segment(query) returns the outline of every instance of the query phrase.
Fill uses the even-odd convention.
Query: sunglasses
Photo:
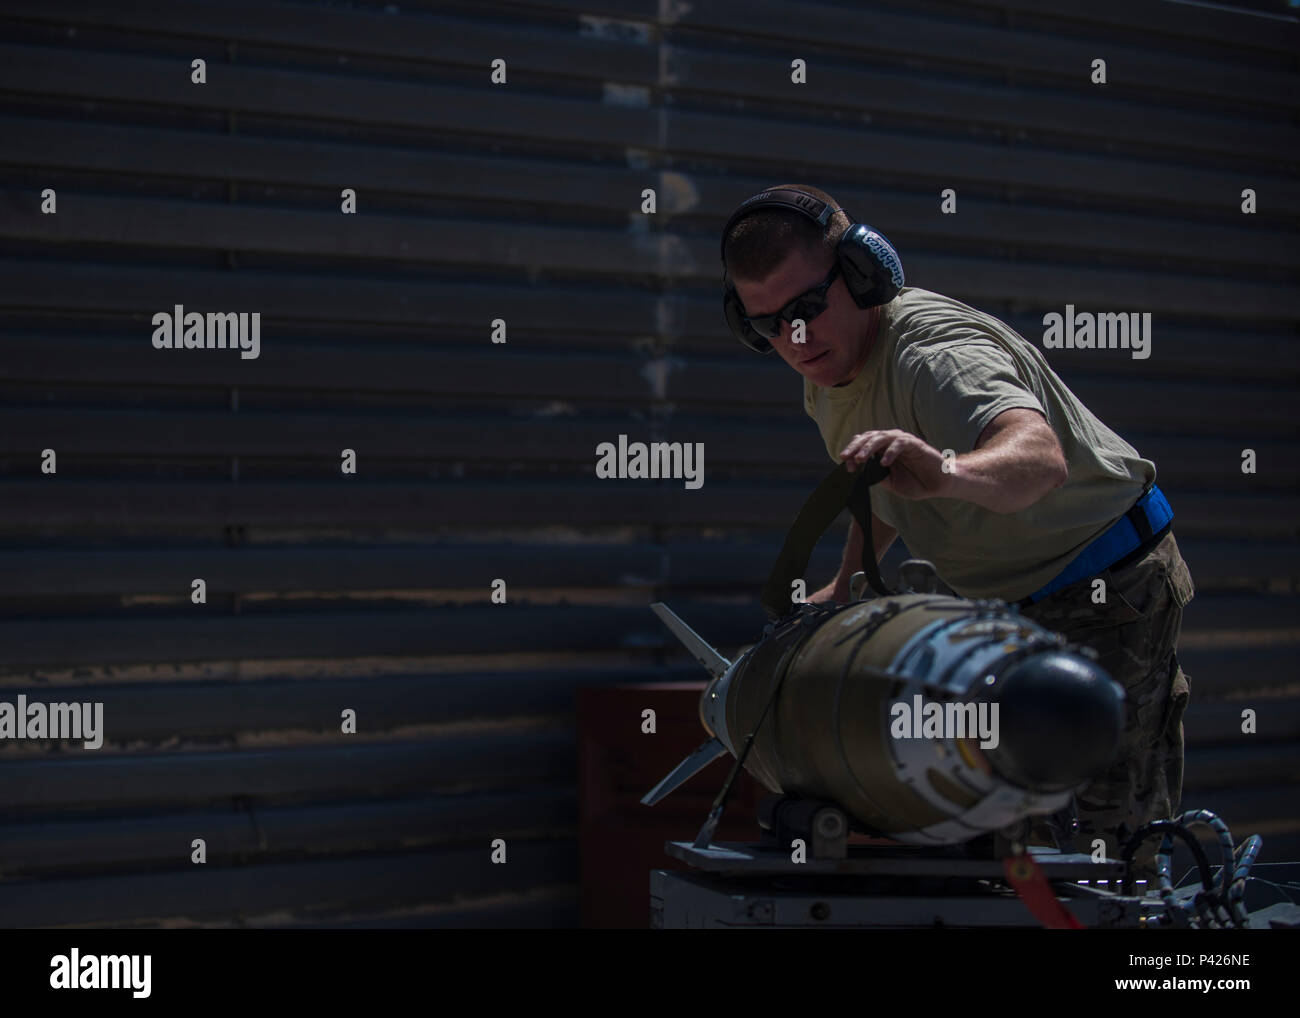
[[[782,321],[792,322],[796,319],[803,319],[806,323],[812,320],[828,308],[827,292],[840,271],[840,264],[837,258],[829,274],[823,282],[794,298],[775,314],[747,317],[746,321],[761,336],[769,340],[776,339],[780,334]]]

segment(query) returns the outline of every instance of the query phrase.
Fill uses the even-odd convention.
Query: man
[[[739,307],[727,316],[747,344],[760,350],[766,341],[804,380],[804,408],[817,424],[831,459],[857,468],[878,452],[890,475],[871,488],[873,549],[878,562],[900,533],[912,553],[933,562],[940,577],[961,597],[994,597],[1020,605],[1022,614],[1099,653],[1098,663],[1127,689],[1126,729],[1121,752],[1109,772],[1077,793],[1076,802],[1083,851],[1101,838],[1108,858],[1117,858],[1129,836],[1144,822],[1176,816],[1182,794],[1183,716],[1190,689],[1175,655],[1182,610],[1195,591],[1171,529],[1171,511],[1154,484],[1156,467],[1087,410],[1049,366],[1040,351],[999,320],[943,295],[901,284],[901,266],[885,303],[861,308],[862,274],[844,265],[843,245],[860,236],[830,194],[805,185],[783,185],[745,203],[724,232],[722,255]],[[853,521],[839,574],[810,601],[849,601],[849,579],[862,560],[863,530]],[[1158,839],[1147,841],[1137,856],[1137,876],[1151,878]]]

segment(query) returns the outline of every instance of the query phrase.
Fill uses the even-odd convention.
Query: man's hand
[[[941,453],[916,436],[898,429],[866,431],[852,438],[840,455],[850,471],[854,471],[878,452],[882,453],[881,464],[890,469],[889,475],[878,483],[881,488],[903,498],[917,500],[935,497],[951,497],[954,475],[943,470],[943,458]]]

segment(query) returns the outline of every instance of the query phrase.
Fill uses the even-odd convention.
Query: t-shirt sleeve
[[[994,418],[1009,408],[1028,408],[1047,416],[1031,387],[1019,373],[1015,359],[1007,350],[990,339],[972,338],[931,349],[913,348],[902,363],[904,379],[912,388],[912,407],[922,438],[937,449],[951,448],[959,455],[972,451],[982,432]]]

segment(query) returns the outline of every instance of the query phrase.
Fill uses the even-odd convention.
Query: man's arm
[[[953,459],[950,475],[952,483],[947,496],[975,503],[998,513],[1017,512],[1033,504],[1067,480],[1068,468],[1058,439],[1041,414],[1034,410],[1020,408],[1003,411],[982,431],[974,451]]]
[[[1068,479],[1068,466],[1056,435],[1038,411],[1024,408],[1011,408],[1000,413],[982,431],[974,451],[944,460],[940,452],[916,436],[898,429],[865,432],[854,437],[840,455],[853,471],[875,454],[881,452],[881,463],[890,468],[890,475],[879,483],[882,489],[911,500],[940,497],[964,500],[998,513],[1015,513],[1033,504]]]
[[[841,566],[834,580],[825,587],[809,595],[807,600],[815,604],[826,601],[847,602],[851,599],[849,584],[851,576],[861,568],[862,553],[865,536],[856,519],[852,519]],[[871,521],[876,561],[880,561],[897,536],[897,530],[885,523],[872,512]]]

